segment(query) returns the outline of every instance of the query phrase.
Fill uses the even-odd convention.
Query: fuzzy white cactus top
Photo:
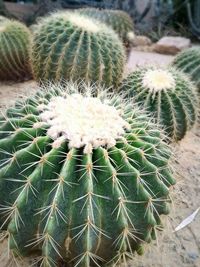
[[[85,96],[76,93],[71,95],[53,97],[47,106],[43,105],[39,107],[42,111],[40,116],[41,120],[50,126],[47,133],[54,141],[53,147],[59,147],[64,140],[68,140],[70,149],[71,147],[77,148],[84,147],[84,153],[91,153],[93,149],[102,146],[111,147],[115,146],[117,139],[124,135],[126,130],[130,128],[129,124],[120,116],[120,111],[106,103],[101,101],[99,98],[95,97]]]
[[[134,41],[135,37],[136,37],[133,31],[131,31],[127,33],[127,37],[130,42],[133,41]]]
[[[94,32],[94,33],[99,31],[100,30],[100,26],[98,26],[98,22],[93,21],[95,20],[90,20],[92,19],[79,15],[81,16],[77,16],[76,14],[72,14],[68,15],[68,18],[72,24],[80,28],[85,29],[85,30],[90,32]]]
[[[63,11],[65,12],[57,12],[53,13],[50,17],[47,17],[41,20],[46,21],[53,19],[51,18],[60,19],[64,19],[64,20],[69,22],[74,26],[75,26],[79,29],[81,29],[87,32],[96,33],[100,31],[105,30],[107,31],[108,29],[104,24],[97,21],[92,18],[88,18],[88,17],[83,15],[68,11]]]
[[[175,80],[173,76],[169,71],[160,69],[150,69],[149,71],[148,69],[144,75],[143,80],[142,82],[144,87],[148,88],[151,92],[157,92],[163,90],[174,89],[176,85],[175,82]]]

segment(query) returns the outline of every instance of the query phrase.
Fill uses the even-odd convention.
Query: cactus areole
[[[82,86],[83,90],[79,93],[76,85],[67,84],[64,91],[61,86],[52,85],[45,90],[39,92],[33,97],[28,99],[23,103],[17,102],[13,108],[9,108],[0,123],[0,161],[0,222],[1,228],[9,238],[9,244],[10,250],[14,256],[28,256],[32,253],[37,254],[40,265],[45,267],[57,266],[58,262],[63,261],[70,265],[87,267],[94,266],[113,266],[134,256],[134,252],[143,253],[143,243],[149,242],[156,237],[156,232],[161,226],[161,215],[169,213],[169,189],[175,183],[169,163],[171,154],[169,147],[162,140],[162,134],[146,115],[118,96],[94,87]],[[97,97],[92,97],[93,91],[98,92]]]

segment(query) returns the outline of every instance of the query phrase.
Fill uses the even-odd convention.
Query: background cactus
[[[200,0],[195,0],[191,1],[187,0],[186,2],[187,8],[188,18],[190,25],[192,29],[192,31],[199,39],[200,35]]]
[[[160,215],[169,213],[169,188],[175,183],[169,163],[170,159],[170,149],[162,140],[162,133],[150,122],[148,117],[116,95],[112,95],[98,88],[89,89],[85,85],[80,95],[76,86],[71,84],[65,84],[65,91],[60,87],[56,86],[41,90],[33,97],[28,99],[23,103],[17,102],[15,107],[7,110],[5,118],[1,118],[0,131],[0,158],[1,162],[0,173],[0,219],[1,229],[5,230],[9,238],[9,246],[14,255],[24,256],[36,250],[40,255],[41,266],[57,266],[58,261],[63,259],[74,266],[88,267],[93,266],[106,266],[109,262],[113,266],[127,257],[132,257],[135,250],[141,254],[143,250],[143,243],[155,238],[157,229],[161,226]],[[92,97],[94,91],[100,92],[96,98]]]
[[[105,25],[94,21],[81,15],[67,12],[63,12],[61,13],[57,13],[41,21],[36,29],[33,45],[33,54],[32,59],[33,65],[33,69],[36,80],[40,80],[44,81],[48,80],[52,81],[69,80],[75,81],[82,80],[86,82],[94,82],[103,84],[107,86],[118,86],[119,82],[121,81],[125,62],[124,49],[118,37],[112,29],[108,29]]]
[[[189,75],[191,78],[196,84],[199,89],[200,89],[200,48],[189,48],[179,53],[175,58],[172,64],[172,65]]]
[[[128,76],[124,81],[121,90],[126,92],[128,97],[133,97],[135,102],[136,102],[143,107],[155,117],[156,122],[163,126],[167,134],[173,141],[177,141],[183,138],[186,133],[194,124],[197,118],[198,102],[197,92],[196,88],[191,81],[180,72],[172,68],[164,69],[153,67],[145,67],[143,68],[139,68]]]
[[[129,14],[123,11],[119,10],[98,9],[92,8],[84,8],[82,9],[78,9],[79,13],[98,20],[106,24],[112,28],[118,34],[126,48],[129,53],[130,50],[135,36],[134,33],[133,19],[129,16]]]
[[[23,80],[28,78],[31,76],[30,57],[31,35],[27,27],[21,23],[13,20],[5,19],[1,17],[0,20],[0,76],[0,80]]]

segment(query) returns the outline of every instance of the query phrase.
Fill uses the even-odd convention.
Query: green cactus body
[[[200,48],[190,48],[179,53],[175,58],[172,64],[172,65],[190,76],[191,78],[195,83],[199,89],[200,91]]]
[[[112,28],[119,36],[128,51],[132,47],[132,43],[134,39],[135,35],[134,34],[134,30],[133,19],[126,12],[119,10],[109,10],[105,9],[101,10],[93,8],[85,8],[81,9],[78,9],[78,13],[85,15],[86,15],[106,24]]]
[[[9,237],[10,250],[16,255],[26,256],[35,250],[39,253],[39,260],[42,266],[49,267],[56,266],[60,259],[75,266],[85,267],[96,266],[113,266],[129,257],[133,257],[134,251],[142,253],[143,243],[151,241],[155,237],[155,233],[161,224],[161,215],[169,213],[169,189],[175,182],[169,163],[171,154],[169,147],[162,140],[162,133],[150,122],[147,116],[119,97],[96,88],[89,90],[87,85],[80,95],[76,86],[71,84],[67,84],[64,91],[59,85],[39,92],[33,97],[28,99],[23,103],[17,103],[14,108],[8,109],[5,118],[1,118],[0,131],[1,136],[0,145],[1,152],[0,157],[1,162],[0,173],[0,219],[1,229],[6,231]],[[93,90],[100,92],[97,97],[91,97]]]
[[[156,67],[139,68],[129,75],[123,82],[121,90],[125,92],[128,97],[133,97],[134,101],[147,110],[154,117],[156,122],[165,129],[167,135],[171,140],[169,141],[177,141],[182,139],[186,133],[196,122],[198,110],[198,102],[197,89],[189,79],[180,72],[172,68],[164,69],[160,69]]]
[[[101,24],[83,16],[67,12],[63,12],[61,13],[57,13],[41,21],[35,30],[35,35],[33,45],[33,53],[32,58],[34,75],[37,81],[45,81],[49,80],[55,82],[63,80],[72,81],[82,81],[117,87],[122,78],[125,61],[124,49],[118,37],[112,29],[108,29],[105,25]]]
[[[5,18],[0,17],[0,60],[1,58],[0,65],[0,80],[23,80],[31,77],[30,56],[31,36],[30,32],[26,26],[19,22]]]

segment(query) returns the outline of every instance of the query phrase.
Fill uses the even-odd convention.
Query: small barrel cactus
[[[117,87],[122,79],[125,61],[124,49],[119,38],[112,29],[108,29],[106,26],[84,16],[78,14],[67,12],[58,12],[42,20],[35,29],[35,35],[33,43],[33,52],[32,59],[34,75],[37,81],[48,81],[59,82],[63,80],[72,81],[82,81],[96,83],[105,85],[108,87],[113,86]]]
[[[101,9],[101,10],[93,8],[84,8],[82,9],[77,9],[80,14],[86,15],[106,24],[112,28],[119,36],[125,46],[127,50],[128,53],[130,49],[131,49],[133,41],[135,37],[134,30],[133,20],[129,15],[129,14],[121,10],[113,10]]]
[[[23,80],[31,77],[30,57],[31,37],[30,32],[26,26],[21,23],[17,21],[6,19],[8,18],[1,17],[0,20],[0,76],[0,80]]]
[[[121,89],[129,97],[133,97],[134,101],[147,110],[155,119],[156,123],[160,124],[165,130],[168,136],[171,140],[169,141],[176,141],[181,140],[189,129],[193,126],[197,119],[198,103],[197,89],[189,79],[179,71],[172,68],[168,68],[164,69],[155,67],[142,67],[144,68],[139,68],[130,74],[123,82]]]
[[[199,89],[200,91],[200,48],[196,47],[198,48],[190,48],[183,51],[178,54],[175,58],[172,64],[174,66],[185,73],[188,74],[195,83]]]
[[[0,227],[8,234],[10,250],[14,255],[25,256],[34,251],[39,254],[38,260],[43,267],[57,266],[58,262],[63,261],[70,263],[74,266],[88,267],[95,266],[114,266],[119,262],[127,257],[133,257],[134,252],[143,253],[143,242],[149,242],[156,237],[156,232],[161,226],[161,214],[168,214],[170,201],[169,192],[170,187],[175,183],[170,165],[171,152],[167,144],[162,141],[162,132],[153,124],[149,120],[147,116],[123,100],[117,95],[113,95],[98,88],[85,86],[80,94],[76,85],[67,83],[64,91],[61,86],[54,86],[46,90],[41,90],[33,97],[28,99],[23,103],[17,102],[14,108],[7,109],[5,117],[1,119],[0,132],[1,136],[0,145],[1,152],[0,157]],[[98,91],[98,96],[92,98],[93,90]]]

